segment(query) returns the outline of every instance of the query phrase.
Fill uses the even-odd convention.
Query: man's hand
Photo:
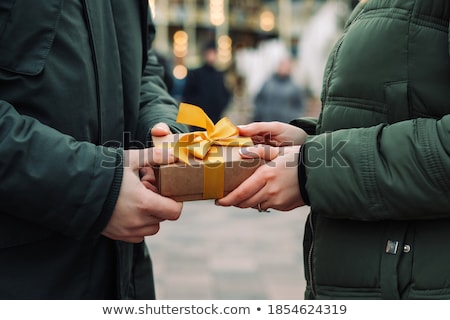
[[[148,167],[144,167],[140,168],[140,171],[141,181],[147,189],[157,192],[157,188],[155,184],[155,176],[154,171],[152,167],[146,166]],[[151,133],[152,137],[161,137],[166,135],[171,134],[171,133],[170,129],[166,123],[165,123],[159,122],[161,123],[157,123],[151,130]]]
[[[167,135],[172,133],[171,132],[169,127],[166,123],[160,122],[161,123],[157,123],[151,130],[151,135],[154,136],[159,137]]]
[[[165,220],[175,220],[179,218],[182,208],[182,204],[158,194],[150,188],[146,187],[140,179],[139,174],[139,169],[145,167],[149,167],[154,164],[167,164],[175,161],[175,157],[166,150],[156,148],[129,150],[124,152],[124,168],[122,184],[117,202],[111,218],[108,224],[101,234],[111,239],[137,243],[143,241],[145,236],[156,234],[159,231],[160,223]]]

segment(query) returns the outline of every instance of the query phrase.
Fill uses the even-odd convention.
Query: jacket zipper
[[[89,41],[91,46],[94,71],[95,78],[96,82],[96,96],[98,124],[98,128],[97,139],[98,139],[97,144],[101,145],[103,142],[103,136],[102,131],[103,131],[101,107],[100,95],[99,78],[99,71],[98,67],[96,51],[95,47],[94,34],[93,34],[91,21],[89,13],[87,1],[86,0],[82,0],[83,10],[84,16],[86,20],[86,24],[89,37]]]
[[[310,286],[311,292],[314,297],[316,296],[314,281],[313,277],[312,262],[312,258],[314,246],[314,228],[312,218],[312,212],[311,212],[308,219],[309,227],[311,231],[311,244],[308,253],[308,271],[310,282]]]

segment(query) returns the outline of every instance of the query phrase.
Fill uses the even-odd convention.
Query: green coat
[[[310,197],[311,212],[305,230],[304,247],[307,288],[305,297],[313,299],[450,299],[450,80],[449,29],[450,7],[447,0],[369,0],[366,5],[357,5],[341,38],[332,51],[325,71],[322,100],[323,107],[314,135],[309,137],[303,151],[306,184],[304,194]],[[308,121],[298,120],[294,124],[308,127]]]
[[[110,240],[100,235],[111,215],[117,199],[122,179],[122,150],[131,146],[147,147],[150,129],[156,122],[166,122],[175,131],[185,131],[185,127],[175,123],[177,109],[175,101],[167,94],[161,76],[162,70],[153,54],[147,52],[149,40],[154,36],[153,24],[148,22],[148,2],[144,0],[82,0],[74,1],[52,0],[4,0],[0,5],[0,204],[0,299],[107,299],[154,298],[154,291],[150,260],[144,244],[131,244]]]

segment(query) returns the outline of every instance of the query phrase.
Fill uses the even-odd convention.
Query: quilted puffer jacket
[[[304,179],[305,183],[303,194],[312,207],[305,230],[304,246],[305,272],[307,282],[306,299],[450,299],[450,80],[449,29],[450,3],[446,0],[369,0],[355,8],[340,39],[330,55],[324,77],[321,114],[314,131],[303,147]],[[298,119],[294,124],[302,127],[305,122]]]

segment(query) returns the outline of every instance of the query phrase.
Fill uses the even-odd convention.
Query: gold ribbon
[[[174,147],[174,154],[184,163],[189,164],[189,154],[204,161],[204,184],[203,199],[215,199],[223,197],[224,193],[224,175],[225,167],[223,158],[217,146],[223,146],[232,147],[253,145],[251,138],[246,138],[238,137],[238,130],[227,117],[220,119],[215,125],[203,110],[199,107],[191,104],[181,103],[179,107],[177,122],[206,129],[206,131],[198,131],[183,135],[179,138]]]

